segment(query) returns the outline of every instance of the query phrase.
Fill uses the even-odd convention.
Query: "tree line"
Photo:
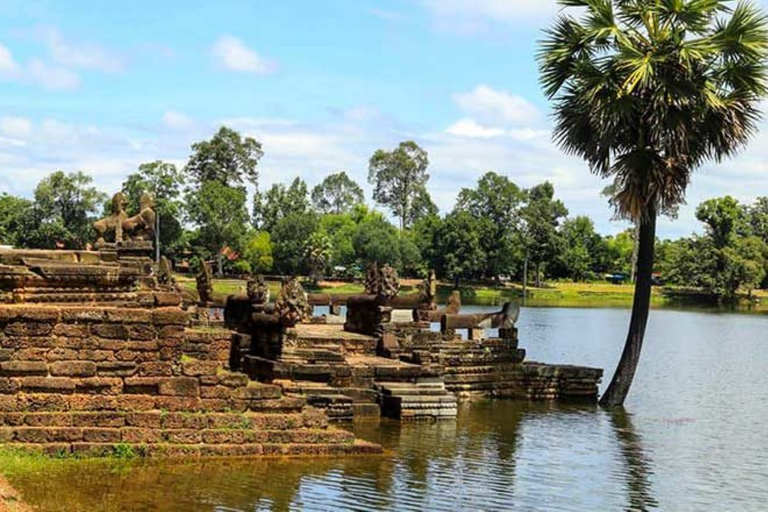
[[[143,163],[122,184],[129,214],[137,213],[140,195],[147,190],[155,196],[162,253],[176,260],[215,260],[219,272],[290,274],[356,276],[371,262],[390,263],[405,276],[422,276],[432,267],[443,279],[522,280],[527,267],[529,281],[540,286],[542,279],[584,281],[603,279],[606,274],[630,277],[635,263],[636,230],[629,229],[616,235],[603,236],[596,232],[590,217],[571,216],[549,181],[526,189],[494,171],[481,176],[474,187],[461,189],[451,212],[441,216],[427,189],[429,159],[426,151],[410,140],[391,150],[378,150],[370,157],[368,178],[375,203],[387,209],[398,222],[394,225],[382,211],[366,206],[363,188],[343,171],[330,174],[311,189],[301,177],[260,191],[258,165],[265,152],[259,142],[223,126],[210,139],[192,144],[190,157],[183,169],[164,161]],[[768,198],[759,198],[753,205],[743,205],[729,196],[703,202],[695,213],[706,229],[704,234],[659,242],[655,266],[661,280],[670,284],[695,287],[723,298],[734,298],[739,291],[768,286]],[[39,181],[31,199],[0,194],[0,242],[22,248],[84,248],[92,240],[92,220],[108,213],[108,195],[94,187],[92,178],[85,173],[57,171]],[[249,183],[255,187],[249,212]]]

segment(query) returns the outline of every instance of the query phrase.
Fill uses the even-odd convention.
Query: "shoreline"
[[[604,282],[582,283],[552,282],[541,288],[528,287],[526,305],[533,307],[615,307],[631,308],[635,286],[629,284],[618,285]],[[768,290],[755,290],[752,295],[756,302],[747,301],[746,294],[736,305],[720,304],[702,294],[691,294],[690,289],[671,287],[653,287],[651,301],[651,308],[701,308],[724,311],[749,312],[768,312]],[[506,301],[522,301],[522,285],[518,283],[489,284],[468,282],[460,284],[463,305],[500,306]],[[363,293],[363,286],[359,283],[321,281],[317,287],[304,283],[306,291],[314,293]],[[245,293],[245,280],[232,278],[214,279],[214,293],[222,299],[231,294]],[[438,303],[443,304],[453,289],[453,283],[439,280],[437,288]],[[402,279],[401,294],[418,293],[419,279]],[[195,280],[187,276],[177,276],[179,284],[188,292],[195,292]],[[281,284],[276,281],[268,281],[273,298],[278,292]]]

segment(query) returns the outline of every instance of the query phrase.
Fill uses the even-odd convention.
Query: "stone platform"
[[[111,307],[0,305],[0,444],[58,454],[73,453],[99,455],[128,450],[139,455],[230,456],[379,453],[380,446],[356,440],[350,432],[329,426],[325,412],[308,404],[305,396],[286,396],[280,386],[251,381],[245,374],[229,371],[233,333],[223,329],[188,328],[188,313],[176,307],[144,309]]]

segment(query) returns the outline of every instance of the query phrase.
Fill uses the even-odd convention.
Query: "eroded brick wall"
[[[63,452],[110,453],[118,447],[133,446],[143,454],[238,455],[318,453],[346,453],[376,450],[375,445],[356,442],[352,433],[328,428],[324,413],[306,408],[303,398],[283,397],[279,387],[252,382],[244,374],[227,371],[232,333],[223,329],[187,330],[187,313],[176,307],[148,309],[9,305],[0,307],[0,443],[15,446],[35,446],[48,451]]]

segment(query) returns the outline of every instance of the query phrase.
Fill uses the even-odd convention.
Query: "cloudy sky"
[[[414,139],[429,152],[431,177],[429,189],[443,213],[451,209],[459,188],[473,185],[485,171],[502,172],[524,188],[549,179],[573,215],[589,214],[603,233],[617,232],[625,226],[611,221],[609,208],[599,194],[605,183],[590,175],[582,162],[562,155],[551,142],[548,106],[538,87],[535,59],[536,42],[556,11],[553,0],[405,0],[161,1],[134,0],[130,2],[0,0],[0,191],[29,196],[40,178],[55,170],[82,170],[93,175],[99,187],[112,192],[142,162],[161,158],[183,165],[192,142],[208,137],[223,123],[259,139],[264,145],[260,187],[302,176],[311,186],[331,172],[343,169],[365,184],[368,158],[378,148],[392,148],[401,140]],[[702,198],[730,194],[745,202],[768,193],[768,136],[763,132],[741,156],[726,163],[706,166],[697,173],[678,221],[662,221],[660,235],[674,237],[700,229],[691,211]]]

